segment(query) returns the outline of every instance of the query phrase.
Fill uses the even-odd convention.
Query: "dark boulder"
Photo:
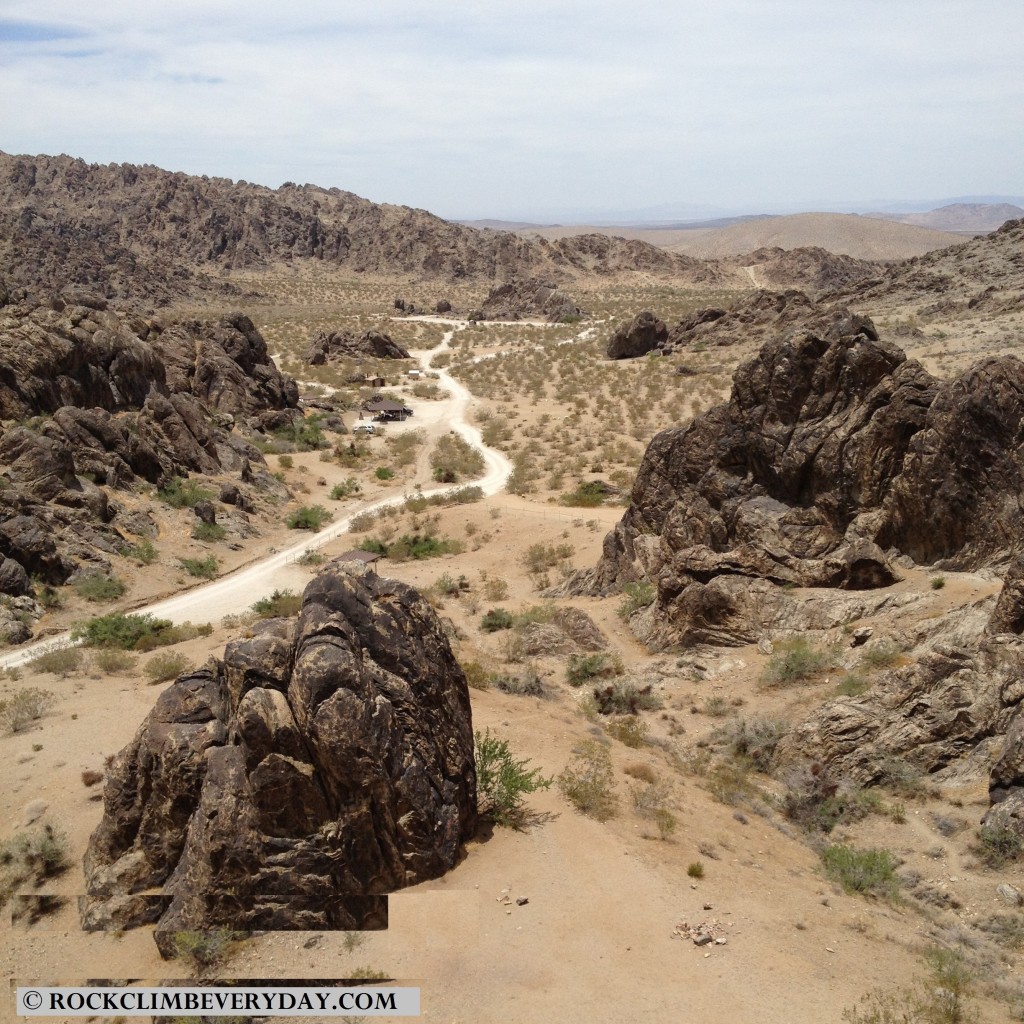
[[[16,597],[30,594],[32,589],[29,577],[23,566],[12,558],[0,557],[0,593]]]
[[[467,684],[435,612],[415,591],[403,584],[335,563],[307,586],[298,620],[274,620],[258,625],[252,638],[228,644],[223,661],[181,678],[166,690],[130,745],[119,755],[108,775],[103,820],[91,839],[85,861],[87,893],[81,908],[85,927],[124,927],[155,920],[157,944],[167,954],[175,931],[213,928],[314,930],[381,926],[386,914],[381,894],[443,874],[454,864],[476,818],[473,740]],[[133,894],[159,887],[160,900]]]
[[[638,314],[629,322],[619,326],[613,334],[608,343],[606,354],[609,359],[634,358],[662,348],[668,339],[668,330],[665,324],[650,311],[645,311]]]
[[[322,365],[336,359],[343,358],[410,359],[409,352],[392,340],[390,336],[382,332],[370,329],[357,336],[351,331],[326,332],[318,331],[313,337],[305,360],[311,365]]]

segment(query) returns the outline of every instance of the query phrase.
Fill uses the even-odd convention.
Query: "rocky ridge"
[[[370,329],[357,336],[353,331],[337,331],[333,332],[317,331],[306,354],[305,361],[311,365],[323,365],[331,361],[342,358],[409,359],[409,352],[397,343],[387,334],[376,330]]]
[[[87,893],[80,906],[86,929],[123,928],[155,922],[157,944],[169,956],[176,931],[213,928],[322,930],[386,926],[386,893],[440,875],[453,866],[476,821],[475,767],[468,687],[436,614],[414,589],[360,568],[333,563],[307,585],[298,619],[264,621],[248,639],[228,643],[222,660],[180,678],[164,692],[130,744],[111,766],[104,795],[104,816],[90,842],[85,861]]]

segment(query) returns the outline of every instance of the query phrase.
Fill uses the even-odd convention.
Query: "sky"
[[[885,201],[1024,193],[1024,4],[1019,0],[531,0],[361,0],[0,0],[0,150],[10,153],[64,153],[98,163],[129,162],[278,186],[286,181],[341,188],[375,200],[424,208],[445,217],[580,221],[646,215],[647,219],[823,209],[868,209]]]

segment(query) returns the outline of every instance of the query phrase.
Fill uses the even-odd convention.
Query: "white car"
[[[371,435],[376,433],[376,426],[372,423],[357,423],[353,428],[353,434],[367,434]]]

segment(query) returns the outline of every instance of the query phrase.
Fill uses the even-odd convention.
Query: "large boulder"
[[[766,343],[756,357],[737,368],[730,399],[685,425],[667,429],[652,439],[635,480],[629,510],[605,542],[601,562],[566,588],[575,593],[614,593],[626,583],[645,578],[657,584],[656,612],[683,636],[690,632],[694,619],[708,615],[707,596],[686,591],[727,575],[801,585],[853,589],[886,586],[899,578],[889,559],[896,553],[951,568],[975,568],[1006,556],[1024,534],[1024,438],[1024,364],[1013,357],[986,360],[952,381],[939,381],[895,346],[879,340],[868,319],[838,310],[825,332],[804,331]],[[659,631],[665,643],[673,643],[671,628]]]
[[[554,323],[578,319],[585,314],[570,295],[553,282],[534,279],[519,280],[506,281],[492,288],[479,310],[478,318],[483,320],[512,321],[528,318],[542,318]]]
[[[476,821],[473,737],[467,685],[436,614],[414,589],[355,567],[332,564],[307,586],[298,619],[264,622],[249,639],[229,643],[222,660],[181,678],[163,693],[131,744],[119,754],[108,776],[102,822],[91,839],[85,860],[87,896],[80,907],[85,928],[124,927],[155,920],[158,945],[167,954],[175,931],[207,928],[311,930],[381,926],[387,920],[383,894],[442,874],[453,866]],[[157,887],[160,898],[140,894]]]
[[[632,320],[619,326],[613,334],[608,343],[606,354],[609,359],[633,358],[663,348],[668,338],[668,327],[650,311],[645,311],[634,316]]]

